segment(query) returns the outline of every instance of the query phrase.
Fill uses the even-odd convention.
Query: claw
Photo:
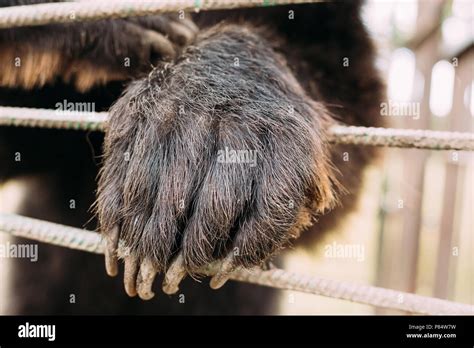
[[[136,281],[138,270],[138,261],[136,257],[132,255],[129,255],[124,258],[125,267],[124,270],[124,284],[125,290],[129,297],[133,297],[137,295],[136,285]]]
[[[172,31],[172,35],[178,42],[178,44],[183,46],[187,44],[193,40],[195,36],[195,32],[194,32],[187,27],[187,26],[172,22],[171,24],[170,22],[170,27]]]
[[[187,27],[190,30],[195,34],[199,31],[199,29],[193,21],[186,18],[182,18],[184,19],[180,19],[180,23]]]
[[[176,56],[176,52],[171,42],[163,35],[159,33],[150,30],[146,30],[144,39],[149,42],[153,50],[158,53],[165,58],[172,58]]]
[[[162,287],[164,293],[169,294],[167,295],[175,294],[179,289],[178,285],[186,275],[186,271],[184,265],[184,259],[181,251],[174,260],[165,275]]]
[[[115,225],[110,233],[106,238],[105,259],[105,265],[107,274],[112,277],[116,276],[118,273],[118,267],[117,250],[119,239],[119,229],[117,225]]]
[[[149,300],[153,298],[155,294],[152,290],[152,286],[157,273],[157,271],[151,260],[147,258],[141,264],[139,273],[137,279],[137,290],[139,297],[143,300]]]
[[[213,276],[210,282],[210,287],[213,289],[218,289],[224,285],[230,277],[231,273],[235,270],[236,267],[234,261],[234,257],[233,252],[230,252],[222,262],[221,267],[217,273]]]

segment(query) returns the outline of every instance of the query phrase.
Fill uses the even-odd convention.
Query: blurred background
[[[397,149],[385,149],[381,160],[366,172],[364,192],[357,211],[336,231],[327,235],[324,241],[309,251],[294,250],[286,257],[284,268],[296,272],[312,274],[316,276],[367,284],[473,304],[474,299],[473,154],[468,152]],[[473,71],[474,65],[474,0],[412,0],[396,1],[372,0],[366,2],[363,14],[364,20],[376,43],[379,53],[377,65],[386,78],[388,91],[386,103],[382,107],[389,127],[472,132],[474,117]],[[281,292],[280,314],[396,314],[398,313],[348,302],[294,292]]]

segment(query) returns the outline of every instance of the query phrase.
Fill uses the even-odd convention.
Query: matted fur
[[[105,140],[104,163],[99,181],[98,210],[101,231],[110,231],[115,223],[121,226],[121,237],[129,248],[141,258],[151,257],[163,271],[173,254],[182,248],[186,265],[191,272],[234,249],[238,263],[249,266],[261,263],[282,247],[306,225],[298,219],[308,220],[307,211],[322,212],[334,204],[333,175],[329,165],[323,126],[328,119],[324,107],[308,98],[291,73],[282,57],[275,53],[269,45],[249,28],[221,25],[198,36],[197,43],[187,48],[178,60],[155,69],[147,77],[133,83],[110,111],[111,116]],[[226,149],[255,151],[257,157],[255,167],[248,163],[219,163],[217,151]]]

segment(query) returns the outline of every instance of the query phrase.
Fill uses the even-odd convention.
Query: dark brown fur
[[[142,258],[150,256],[164,271],[172,254],[183,248],[186,265],[191,272],[234,248],[240,263],[249,266],[260,263],[282,247],[292,236],[299,214],[303,211],[322,212],[333,204],[332,179],[324,136],[324,123],[328,122],[324,107],[310,99],[295,80],[282,57],[275,54],[269,45],[250,28],[226,25],[214,27],[197,37],[197,43],[187,48],[177,61],[154,70],[147,77],[132,84],[124,95],[111,109],[110,131],[106,134],[104,166],[99,184],[98,209],[102,231],[110,231],[115,223],[121,226],[122,237],[128,247]],[[218,152],[226,149],[256,151],[256,166],[247,163],[218,163]],[[124,163],[123,159],[128,152],[131,161]],[[238,55],[239,66],[232,65]]]
[[[105,85],[112,81],[124,81],[132,79],[141,73],[149,71],[153,64],[160,60],[173,57],[180,48],[192,39],[192,35],[177,25],[177,18],[166,15],[85,22],[71,20],[71,24],[55,24],[36,27],[24,27],[0,30],[0,66],[4,67],[0,80],[0,86],[27,89],[39,88],[53,84],[58,80],[75,86],[79,92],[84,92],[98,85]],[[0,7],[6,6],[32,4],[57,1],[27,0],[0,0]],[[174,45],[169,45],[163,37],[169,37]],[[20,59],[21,67],[14,58]]]

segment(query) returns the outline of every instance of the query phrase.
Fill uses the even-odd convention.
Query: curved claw
[[[157,273],[157,270],[150,259],[146,258],[141,264],[139,273],[137,279],[137,290],[139,297],[143,300],[149,300],[153,298],[155,294],[152,290],[152,286]]]
[[[219,270],[212,278],[210,282],[210,287],[213,289],[218,289],[222,287],[227,281],[230,277],[231,273],[235,270],[236,266],[234,261],[234,257],[233,252],[230,252],[222,262],[221,266]]]
[[[171,42],[163,35],[157,32],[149,30],[145,30],[144,40],[148,42],[151,46],[155,52],[159,53],[162,57],[169,58],[175,58],[176,52]]]
[[[196,33],[191,30],[185,25],[178,23],[172,22],[171,24],[170,22],[170,27],[173,33],[173,35],[180,45],[184,46],[191,42],[194,38]]]
[[[106,237],[105,260],[105,266],[107,274],[112,277],[116,276],[118,273],[118,264],[117,251],[119,240],[119,228],[116,224]]]
[[[134,255],[129,255],[124,258],[125,267],[124,268],[124,284],[125,290],[128,296],[133,297],[137,295],[136,284],[137,275],[138,271],[138,260]]]
[[[191,31],[195,34],[199,31],[199,29],[195,23],[191,20],[186,18],[182,18],[184,19],[180,19],[179,22],[185,26]]]
[[[184,264],[184,258],[181,251],[174,260],[166,273],[162,286],[163,292],[169,295],[174,294],[179,290],[179,284],[185,276],[186,272]]]

